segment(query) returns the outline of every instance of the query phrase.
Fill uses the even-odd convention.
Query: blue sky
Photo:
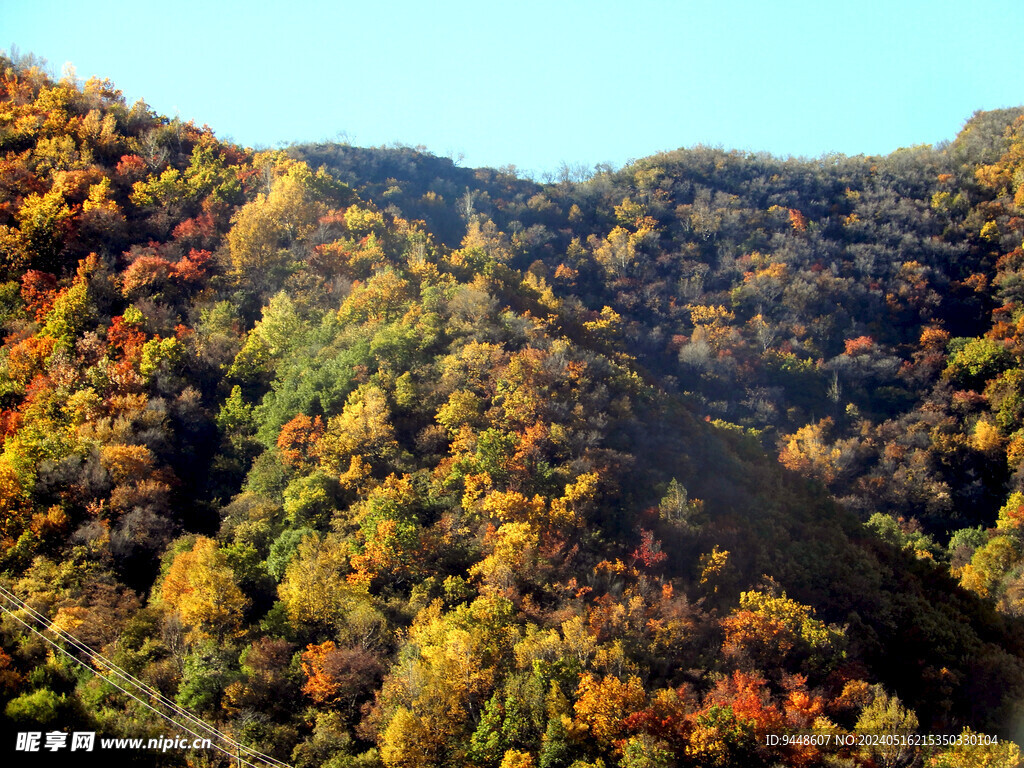
[[[346,138],[356,145],[420,144],[439,155],[464,153],[463,165],[515,166],[539,174],[562,164],[621,163],[659,151],[701,143],[787,155],[886,153],[899,147],[950,139],[974,110],[1024,105],[1024,70],[1013,57],[1016,34],[1024,25],[1024,4],[1017,0],[898,0],[838,3],[800,0],[695,2],[660,0],[489,3],[381,1],[273,4],[182,0],[172,3],[0,1],[0,47],[44,56],[56,73],[70,60],[80,76],[111,77],[130,102],[143,97],[157,112],[208,124],[220,135],[246,145],[272,147],[284,142]]]

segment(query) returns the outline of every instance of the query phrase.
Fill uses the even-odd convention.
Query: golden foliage
[[[625,730],[623,722],[628,715],[639,710],[644,704],[646,696],[642,683],[638,677],[631,675],[625,683],[616,676],[606,675],[600,679],[589,673],[585,673],[580,678],[577,701],[574,707],[577,721],[585,727],[593,739],[606,746],[621,737]]]
[[[161,586],[160,599],[179,614],[184,624],[190,627],[190,637],[197,640],[206,637],[222,638],[240,633],[242,615],[249,602],[239,588],[225,555],[214,540],[199,536],[191,550],[179,553],[173,560]]]
[[[325,468],[336,468],[350,464],[352,458],[358,455],[368,460],[388,458],[397,450],[394,429],[389,421],[391,415],[386,395],[381,388],[373,384],[365,384],[349,395],[341,414],[329,418],[325,430],[315,446],[314,451]]]
[[[292,622],[314,626],[333,626],[365,591],[349,584],[345,576],[349,569],[347,548],[335,537],[329,535],[325,540],[314,534],[303,539],[285,572],[285,576],[278,588],[278,593]]]
[[[779,455],[780,462],[787,468],[808,477],[814,477],[826,483],[832,482],[837,476],[839,469],[838,462],[841,455],[839,448],[829,446],[825,438],[833,425],[831,418],[826,418],[815,424],[808,424],[798,430],[794,434],[783,436],[785,443]]]

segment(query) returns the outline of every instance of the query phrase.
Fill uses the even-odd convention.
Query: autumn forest
[[[588,171],[568,167],[541,183],[506,169],[469,169],[414,148],[310,144],[257,152],[123,98],[110,80],[53,77],[31,56],[0,57],[0,740],[11,751],[17,732],[79,731],[128,738],[175,734],[186,713],[222,736],[221,749],[117,753],[118,765],[286,765],[298,768],[555,768],[1017,766],[1024,724],[1024,109],[975,113],[951,142],[871,156],[794,159],[696,146]],[[788,737],[829,734],[829,745]]]

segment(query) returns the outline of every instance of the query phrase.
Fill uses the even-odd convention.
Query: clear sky
[[[1024,71],[1014,53],[1024,16],[1022,0],[732,0],[623,0],[486,2],[377,0],[275,3],[178,0],[172,3],[0,0],[0,46],[44,56],[57,74],[69,60],[83,79],[94,74],[112,79],[131,102],[143,97],[157,112],[210,125],[218,135],[249,146],[273,147],[283,142],[344,138],[361,146],[398,142],[424,146],[439,155],[464,153],[463,165],[510,165],[539,174],[562,164],[621,163],[659,151],[700,143],[786,155],[886,153],[899,147],[951,139],[974,110],[1024,105]]]

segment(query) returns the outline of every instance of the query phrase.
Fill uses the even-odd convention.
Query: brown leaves
[[[356,698],[370,690],[382,671],[382,667],[376,655],[362,648],[336,646],[332,640],[319,644],[310,644],[302,655],[302,670],[308,678],[302,690],[318,704],[352,704]]]

